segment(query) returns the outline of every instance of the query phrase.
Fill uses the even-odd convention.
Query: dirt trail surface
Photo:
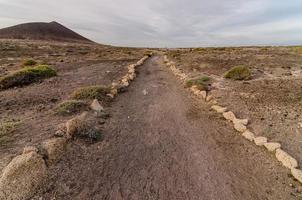
[[[140,67],[138,76],[129,88],[128,92],[121,94],[115,101],[109,110],[112,116],[106,124],[102,142],[90,145],[77,141],[73,142],[61,162],[50,171],[51,178],[49,186],[43,194],[35,197],[45,199],[135,199],[139,200],[156,199],[173,199],[232,200],[299,199],[297,191],[298,183],[288,177],[288,171],[282,167],[272,156],[263,149],[255,146],[244,139],[231,129],[231,125],[223,120],[216,114],[212,113],[206,105],[201,103],[189,94],[165,67],[161,57],[155,56]]]

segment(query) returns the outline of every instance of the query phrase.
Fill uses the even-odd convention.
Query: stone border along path
[[[291,170],[291,175],[301,183],[302,183],[302,170],[298,169],[298,161],[285,151],[281,149],[281,143],[269,142],[266,137],[258,136],[260,137],[255,137],[255,134],[248,130],[247,126],[250,120],[246,119],[238,119],[232,111],[230,111],[225,107],[219,106],[216,100],[210,95],[205,91],[200,91],[196,86],[192,86],[190,89],[192,93],[198,97],[200,97],[212,107],[210,108],[218,113],[223,115],[224,119],[233,123],[234,129],[242,135],[246,139],[250,141],[255,143],[255,145],[259,146],[263,146],[270,152],[274,153],[277,160],[281,162],[283,166]],[[176,77],[177,77],[184,82],[188,79],[188,76],[180,70],[176,68],[176,67],[168,58],[166,54],[164,57],[164,61]]]
[[[88,119],[87,117],[88,113],[87,111],[69,120],[58,128],[59,130],[55,133],[53,138],[44,141],[38,145],[25,147],[22,154],[15,157],[3,170],[0,179],[0,200],[19,200],[28,199],[33,196],[40,187],[45,184],[48,176],[48,167],[56,164],[62,156],[65,150],[67,144],[75,135],[89,126],[93,124],[88,124]],[[144,64],[144,63],[152,54],[145,56],[135,64],[129,65],[127,74],[117,83],[112,82],[112,88],[110,94],[106,94],[112,98],[113,98],[124,88],[128,87],[131,81],[133,81],[136,76],[135,68]],[[91,110],[97,114],[105,109],[95,99],[90,106]]]

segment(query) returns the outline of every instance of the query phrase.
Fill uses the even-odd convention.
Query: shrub
[[[197,86],[198,89],[202,91],[203,90],[208,90],[208,83],[206,82],[210,81],[210,77],[206,76],[200,76],[200,77],[188,80],[187,80],[185,84],[187,88],[188,87]]]
[[[245,66],[241,65],[242,66],[238,66],[234,67],[225,73],[224,77],[229,79],[238,80],[246,80],[250,78],[251,74],[249,68]]]
[[[56,109],[56,113],[62,115],[67,115],[77,113],[84,110],[88,109],[88,106],[86,102],[85,101],[75,100],[66,100],[59,104]]]
[[[28,59],[24,61],[22,65],[23,66],[34,66],[38,63],[36,61],[31,59]]]
[[[6,120],[0,121],[0,144],[2,144],[6,142],[10,139],[10,135],[15,131],[17,127],[20,123],[20,121],[19,120],[15,120],[9,119],[10,120]]]
[[[97,99],[101,101],[107,100],[110,98],[106,95],[111,92],[109,87],[101,86],[87,86],[89,87],[84,87],[76,89],[71,95],[71,98],[77,100],[85,100],[89,99],[90,100]]]
[[[30,84],[46,78],[49,78],[57,75],[56,71],[46,65],[37,65],[39,66],[31,67],[26,67],[18,71],[16,71],[1,78],[0,79],[0,89],[6,89],[17,86],[21,86]]]

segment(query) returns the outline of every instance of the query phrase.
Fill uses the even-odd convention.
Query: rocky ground
[[[227,199],[249,200],[302,199],[302,185],[290,175],[290,171],[284,167],[275,159],[274,155],[246,140],[237,133],[229,123],[220,117],[203,101],[190,93],[165,65],[162,50],[158,50],[153,57],[137,68],[136,77],[130,86],[104,107],[108,117],[101,128],[102,138],[93,143],[80,139],[74,139],[69,142],[59,162],[53,165],[47,164],[48,177],[32,199],[185,199]],[[301,161],[299,145],[299,109],[301,93],[300,75],[302,56],[299,48],[286,47],[271,48],[235,48],[183,49],[166,51],[169,58],[175,62],[176,66],[191,77],[207,75],[211,78],[210,94],[218,100],[220,105],[226,106],[235,112],[236,116],[250,119],[249,129],[274,141],[279,141],[285,149]],[[52,136],[59,125],[74,117],[74,115],[62,116],[56,114],[54,110],[59,103],[69,98],[72,91],[82,86],[99,85],[108,85],[125,75],[130,64],[135,63],[144,56],[147,50],[94,45],[81,45],[60,43],[2,41],[0,55],[1,77],[20,68],[23,60],[30,58],[51,65],[59,75],[27,86],[0,91],[0,112],[1,120],[9,120],[15,127],[7,137],[2,138],[0,145],[0,168],[5,167],[25,146],[37,144]],[[252,70],[252,79],[244,81],[231,81],[223,78],[224,72],[237,65],[246,65]],[[265,132],[267,125],[272,132]],[[32,151],[28,156],[38,154]],[[45,166],[43,159],[39,158]]]
[[[251,47],[249,48],[227,48],[187,49],[173,50],[168,53],[169,57],[175,62],[177,67],[192,77],[197,77],[201,75],[209,75],[212,79],[212,84],[210,94],[217,98],[220,105],[226,106],[241,118],[250,118],[250,123],[249,128],[258,135],[268,137],[270,141],[280,142],[285,149],[302,163],[302,149],[300,148],[302,140],[302,109],[302,93],[301,89],[302,83],[302,53],[300,47]],[[231,81],[223,78],[224,73],[231,68],[239,65],[244,65],[249,67],[252,73],[252,79],[245,81]]]
[[[47,188],[35,197],[45,199],[210,199],[260,199],[301,199],[300,184],[288,176],[288,171],[271,155],[239,136],[228,123],[220,118],[205,105],[191,95],[164,65],[162,57],[156,56],[139,68],[139,74],[135,81],[130,85],[128,92],[120,95],[114,102],[109,111],[112,115],[104,130],[104,137],[102,141],[91,145],[86,145],[79,141],[71,144],[66,154],[60,163],[51,169],[50,174],[51,180]]]
[[[0,138],[0,169],[6,166],[11,159],[16,155],[20,153],[25,146],[36,144],[52,136],[60,123],[64,122],[73,116],[65,116],[57,115],[54,110],[60,102],[66,100],[75,89],[80,87],[94,85],[109,85],[115,80],[119,79],[126,73],[128,65],[136,62],[144,56],[145,50],[132,49],[128,48],[118,48],[107,46],[63,43],[43,42],[28,42],[0,40],[0,76],[4,76],[15,70],[22,68],[22,63],[27,59],[32,59],[40,63],[47,64],[57,70],[58,76],[36,83],[26,86],[0,91],[0,124],[7,124],[7,121],[12,122],[13,130],[9,135]]]

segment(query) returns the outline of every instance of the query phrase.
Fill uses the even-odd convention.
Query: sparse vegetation
[[[35,60],[31,59],[26,59],[28,60],[24,60],[22,64],[22,66],[33,66],[37,65],[37,62]]]
[[[231,69],[225,73],[224,77],[228,79],[237,80],[245,80],[249,79],[251,75],[250,71],[248,67],[243,65],[239,65],[241,66],[236,66]]]
[[[110,94],[110,88],[105,86],[100,86],[96,85],[98,86],[91,86],[79,88],[77,89],[72,93],[71,98],[77,100],[84,100],[91,99],[89,100],[97,99],[101,101],[107,100],[109,98],[107,95],[109,92]]]
[[[59,104],[56,109],[56,113],[62,115],[67,115],[77,113],[84,110],[88,108],[88,106],[86,102],[85,101],[77,100],[66,100]]]
[[[57,75],[56,71],[48,66],[46,65],[37,65],[39,66],[31,67],[26,67],[18,71],[16,71],[1,78],[0,79],[0,90],[6,89],[17,86],[22,86],[30,84],[46,78],[52,77]]]
[[[8,119],[0,121],[0,144],[4,144],[6,142],[10,140],[11,136],[11,134],[15,131],[17,127],[21,122],[18,120],[13,120],[11,119],[7,120]]]
[[[302,46],[296,46],[298,47],[293,47],[296,53],[302,54]]]
[[[200,76],[200,77],[188,80],[187,80],[185,84],[187,88],[188,87],[197,86],[198,89],[201,90],[208,90],[208,82],[210,81],[210,77],[206,76]]]

